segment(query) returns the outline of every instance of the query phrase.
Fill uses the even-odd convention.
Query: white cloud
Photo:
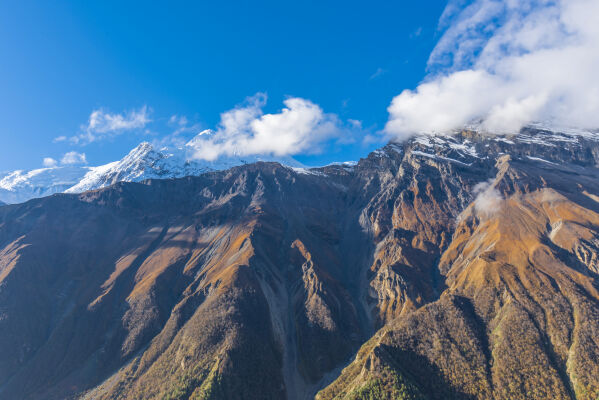
[[[362,129],[362,121],[354,119],[348,119],[347,122],[353,127],[357,129]]]
[[[188,120],[186,116],[183,115],[181,116],[174,114],[176,115],[172,115],[169,119],[169,124],[174,125],[182,126],[186,126],[188,124]]]
[[[498,211],[502,204],[503,198],[497,189],[493,185],[493,179],[485,182],[481,182],[474,186],[473,193],[477,196],[474,202],[474,207],[477,213],[488,216]]]
[[[149,116],[150,112],[146,105],[137,110],[133,110],[127,113],[113,114],[100,109],[93,111],[90,115],[86,125],[81,126],[81,133],[68,139],[73,143],[78,144],[87,144],[110,137],[115,136],[127,131],[142,129],[151,121]],[[65,140],[64,136],[54,139],[55,142]]]
[[[324,113],[320,107],[308,100],[300,98],[289,98],[284,101],[285,107],[278,113],[264,115],[262,109],[266,103],[267,98],[265,94],[260,93],[246,100],[245,104],[221,114],[221,120],[217,129],[210,134],[197,136],[194,140],[196,150],[192,157],[200,159],[213,160],[222,155],[239,155],[270,154],[278,156],[291,155],[301,153],[310,153],[318,151],[323,142],[334,137],[339,137],[342,133],[339,120],[335,115]]]
[[[394,98],[388,110],[390,115],[385,131],[399,140],[415,133],[429,133],[452,130],[474,121],[481,121],[483,128],[496,133],[512,132],[531,122],[543,122],[558,127],[568,126],[591,129],[599,128],[599,25],[596,20],[599,10],[599,0],[474,0],[464,7],[464,1],[451,1],[440,20],[440,28],[447,27],[429,59],[430,76],[414,90],[405,90]]]
[[[105,133],[117,131],[142,128],[150,121],[149,118],[147,107],[145,106],[136,111],[132,111],[125,115],[123,114],[112,114],[99,110],[94,111],[90,116],[86,130],[98,133]]]
[[[387,72],[386,70],[380,67],[378,67],[375,72],[371,75],[369,79],[372,80],[379,78]]]
[[[409,35],[411,39],[414,39],[420,37],[422,33],[423,29],[422,27],[419,27],[415,30]]]
[[[196,134],[202,131],[203,129],[202,125],[198,123],[190,123],[189,119],[184,115],[179,115],[175,114],[170,117],[168,121],[168,126],[174,129],[171,133],[154,142],[160,146],[166,146],[173,145],[179,147],[184,145],[187,141],[184,134],[192,133]]]
[[[79,153],[75,151],[70,151],[72,152],[68,152],[62,157],[61,162],[61,164],[66,165],[87,164],[87,162],[86,155],[83,153]]]
[[[50,157],[46,157],[44,158],[43,159],[43,165],[46,167],[54,167],[58,164],[57,160],[54,159]]]
[[[63,142],[68,140],[67,136],[59,136],[53,139],[53,141],[54,143]]]

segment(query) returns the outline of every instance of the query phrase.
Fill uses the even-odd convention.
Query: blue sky
[[[46,157],[47,165],[77,163],[99,165],[119,159],[143,140],[160,145],[179,145],[205,129],[213,129],[212,134],[200,136],[201,149],[191,156],[208,160],[221,155],[244,154],[290,155],[309,166],[337,161],[356,160],[391,139],[401,140],[416,133],[446,132],[474,122],[490,133],[515,133],[523,126],[537,121],[554,127],[599,128],[599,29],[595,19],[599,12],[598,0],[548,0],[348,1],[222,1],[218,2],[54,1],[0,2],[0,171],[41,167]]]
[[[386,109],[394,96],[406,88],[414,88],[424,77],[428,57],[438,38],[437,23],[446,3],[442,1],[316,1],[294,2],[284,1],[160,2],[115,1],[51,2],[25,1],[0,3],[0,170],[41,167],[44,156],[59,160],[69,151],[85,153],[89,165],[97,165],[118,159],[140,142],[171,134],[174,128],[168,121],[172,115],[184,116],[198,128],[215,128],[221,114],[259,92],[269,95],[264,113],[279,111],[289,96],[307,99],[320,106],[324,112],[336,114],[345,124],[348,119],[360,120],[365,132],[375,132],[383,128],[388,116]],[[53,141],[56,137],[79,135],[94,109],[114,115],[138,110],[147,106],[150,123],[143,129],[134,129],[87,144]],[[295,157],[308,164],[357,159],[381,144],[358,141],[321,148],[321,154],[300,154]]]

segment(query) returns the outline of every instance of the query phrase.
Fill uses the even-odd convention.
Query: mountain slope
[[[319,399],[348,398],[372,381],[388,384],[388,378],[381,371],[385,367],[410,375],[411,382],[431,399],[448,398],[574,398],[595,399],[599,393],[597,334],[599,330],[597,268],[595,260],[598,248],[599,204],[586,194],[599,192],[596,171],[569,166],[521,163],[504,156],[497,163],[497,174],[486,190],[493,193],[494,198],[481,196],[458,216],[451,243],[443,253],[438,265],[447,287],[438,300],[385,326],[374,341],[330,387],[320,393]]]
[[[273,164],[256,164],[227,173],[177,181],[150,181],[151,185],[122,185],[78,197],[60,196],[9,207],[1,231],[23,233],[26,237],[8,244],[3,275],[8,279],[6,297],[10,298],[10,289],[25,284],[18,272],[51,249],[57,249],[56,260],[45,260],[39,267],[39,277],[52,276],[52,285],[39,281],[30,288],[38,295],[26,291],[6,309],[2,347],[4,354],[17,354],[3,359],[4,392],[13,396],[47,396],[48,384],[57,389],[56,398],[62,398],[64,388],[92,383],[122,364],[126,369],[115,378],[117,385],[102,388],[107,398],[143,395],[149,397],[185,390],[188,380],[194,382],[209,378],[223,385],[209,390],[268,390],[271,398],[280,398],[283,385],[281,366],[284,356],[275,344],[275,332],[269,329],[275,317],[282,318],[279,334],[286,332],[294,322],[286,316],[313,319],[313,328],[300,324],[317,342],[297,345],[332,353],[320,367],[311,365],[314,357],[307,354],[306,373],[317,376],[344,358],[358,342],[359,336],[348,340],[346,327],[356,330],[350,299],[340,287],[324,294],[317,289],[320,279],[335,285],[335,278],[315,265],[302,273],[302,264],[308,256],[300,242],[319,242],[310,231],[327,230],[327,226],[285,225],[292,218],[301,222],[303,213],[317,213],[317,220],[330,221],[334,203],[321,210],[296,203],[287,219],[273,213],[266,199],[275,204],[282,204],[276,181],[290,189],[289,200],[309,204],[306,198],[323,197],[331,187],[324,183],[303,193],[295,190],[292,181],[305,181],[312,178]],[[32,332],[54,332],[48,337],[8,336],[20,317],[55,315],[57,319],[34,318]],[[241,361],[253,363],[248,376],[241,380],[231,368]],[[311,260],[329,259],[331,250],[323,249],[311,256]],[[269,300],[273,305],[288,304],[280,313],[270,315]],[[45,202],[54,203],[40,215],[33,211]],[[298,265],[290,270],[280,260],[297,259]],[[296,341],[290,333],[277,336],[278,341]],[[29,228],[29,223],[42,217],[47,223]],[[13,219],[11,213],[31,215],[31,219]],[[22,247],[22,242],[39,239],[41,244]],[[153,343],[140,358],[130,359],[149,344]],[[70,342],[71,335],[86,339],[79,342]],[[163,374],[175,365],[177,370],[168,375]],[[287,236],[294,238],[295,248],[287,241]],[[134,376],[136,385],[125,385]],[[82,250],[89,262],[81,262]],[[29,296],[42,302],[29,303]],[[83,284],[73,288],[73,279]],[[314,300],[312,304],[304,304],[304,299]],[[279,304],[279,297],[290,298]],[[189,338],[206,338],[197,342]],[[325,348],[333,342],[336,348]],[[90,221],[103,221],[96,226]],[[48,305],[59,307],[54,312]],[[279,255],[279,249],[289,249]],[[15,264],[5,264],[10,258]]]
[[[418,137],[402,144],[389,144],[356,164],[297,170],[274,163],[258,163],[181,179],[122,183],[83,194],[61,194],[0,209],[0,399],[163,399],[265,399],[335,399],[401,398],[410,399],[597,398],[599,308],[597,251],[599,247],[599,143],[592,137],[528,129],[515,136],[493,137],[466,130],[454,136]]]

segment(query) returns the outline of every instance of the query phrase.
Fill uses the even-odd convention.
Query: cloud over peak
[[[400,139],[416,133],[431,133],[455,129],[475,120],[482,120],[482,127],[492,132],[500,133],[517,131],[520,127],[533,122],[545,122],[557,127],[572,126],[591,129],[599,127],[599,74],[599,26],[595,19],[599,12],[599,2],[595,0],[522,0],[476,0],[468,2],[451,1],[440,20],[440,28],[447,28],[429,58],[430,75],[414,90],[405,90],[394,98],[388,109],[390,116],[384,131]]]
[[[343,131],[340,121],[334,114],[326,114],[319,106],[308,100],[295,97],[288,98],[283,102],[285,106],[279,113],[264,114],[263,109],[268,98],[264,93],[259,93],[247,99],[245,103],[221,114],[221,120],[217,128],[209,134],[197,136],[194,140],[195,151],[193,157],[198,159],[213,160],[221,156],[267,154],[278,156],[317,152],[324,141],[341,136]]]

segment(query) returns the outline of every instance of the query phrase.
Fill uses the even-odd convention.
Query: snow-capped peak
[[[0,201],[8,203],[20,203],[33,198],[47,196],[58,192],[77,193],[109,186],[120,181],[134,182],[149,179],[174,178],[196,175],[211,171],[228,169],[235,166],[261,161],[273,161],[292,167],[303,167],[300,163],[290,157],[278,157],[266,155],[232,156],[222,156],[212,161],[201,160],[192,158],[195,152],[203,142],[202,136],[212,134],[211,130],[205,130],[181,147],[165,147],[158,149],[150,142],[142,142],[120,160],[97,167],[62,166],[25,171],[21,170],[0,174]]]
[[[56,167],[36,169],[27,171],[25,170],[18,170],[7,173],[0,174],[0,201],[7,203],[19,203],[37,197],[41,197],[64,191],[78,182],[84,175],[90,171],[90,167],[76,166],[58,166]]]
[[[209,129],[207,129],[202,131],[195,136],[184,145],[191,148],[194,148],[198,146],[201,146],[201,140],[202,142],[204,136],[207,136],[213,134],[213,130]]]
[[[66,193],[76,193],[105,187],[120,181],[139,181],[147,179],[173,178],[199,174],[212,170],[207,166],[187,160],[185,151],[181,148],[156,150],[153,145],[147,142],[143,142],[131,151],[121,160],[102,166],[94,168],[83,177],[80,182],[68,189]]]

